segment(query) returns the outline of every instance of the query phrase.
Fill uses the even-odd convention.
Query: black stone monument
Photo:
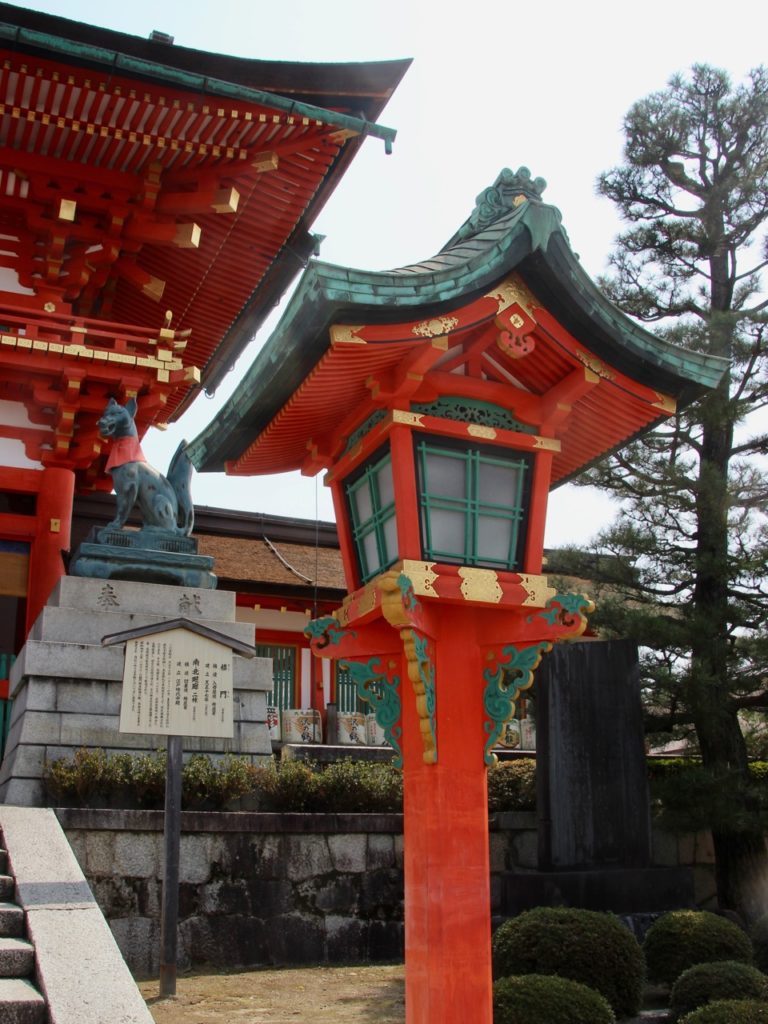
[[[539,871],[533,874],[506,874],[503,885],[503,908],[509,915],[537,905],[568,905],[623,914],[651,912],[693,905],[693,879],[689,868],[652,867],[650,812],[637,649],[631,640],[560,643],[542,661],[534,684],[537,737],[537,808],[539,847]]]

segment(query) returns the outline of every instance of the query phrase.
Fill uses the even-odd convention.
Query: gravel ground
[[[404,1024],[404,969],[402,965],[339,966],[327,967],[244,970],[233,974],[196,972],[178,976],[176,997],[159,1000],[157,980],[141,981],[139,986],[156,1024],[305,1024]]]

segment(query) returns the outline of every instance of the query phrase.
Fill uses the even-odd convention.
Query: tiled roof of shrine
[[[380,139],[390,148],[395,132],[375,123],[410,61],[310,64],[243,59],[189,49],[161,39],[143,39],[0,3],[0,234],[21,239],[18,247],[7,245],[22,287],[49,290],[48,312],[59,312],[59,302],[69,304],[76,315],[147,328],[191,331],[184,363],[201,369],[203,389],[214,389],[318,244],[309,229],[367,134]],[[177,417],[198,390],[187,382],[170,395],[164,416]]]

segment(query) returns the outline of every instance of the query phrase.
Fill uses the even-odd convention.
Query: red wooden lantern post
[[[224,409],[191,446],[197,468],[245,476],[300,468],[309,475],[324,470],[333,493],[349,596],[333,616],[317,619],[307,628],[315,654],[341,661],[394,748],[405,779],[406,1020],[411,1024],[491,1024],[490,901],[486,770],[518,694],[532,683],[535,667],[553,642],[582,634],[591,605],[584,595],[557,595],[541,574],[547,492],[718,382],[724,362],[673,348],[642,330],[611,306],[585,275],[569,246],[557,210],[540,202],[545,183],[524,169],[502,172],[453,239],[431,260],[380,274],[315,263],[306,273],[283,319]]]
[[[531,506],[543,514],[549,476],[532,457],[521,458],[520,446],[530,447],[531,435],[520,436],[514,449],[473,440],[464,422],[430,420],[430,434],[422,437],[423,419],[389,415],[375,436],[331,471],[343,550],[351,574],[374,575],[351,595],[337,614],[310,624],[314,653],[341,660],[356,682],[359,696],[372,704],[404,770],[406,1001],[408,1022],[491,1022],[490,880],[487,805],[487,767],[504,722],[513,714],[516,695],[532,684],[534,668],[553,641],[582,633],[590,603],[582,596],[556,596],[540,575],[484,568],[490,561],[540,562],[541,524],[532,522]],[[391,551],[407,556],[392,563]],[[438,551],[452,562],[434,561]]]

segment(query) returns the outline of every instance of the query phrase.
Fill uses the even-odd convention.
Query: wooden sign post
[[[125,656],[119,732],[167,736],[167,758],[164,829],[164,868],[161,919],[160,998],[176,994],[183,737],[233,738],[233,655],[254,657],[255,648],[188,619],[178,618],[103,637],[102,644],[107,646],[125,642]]]
[[[167,742],[167,760],[164,816],[164,869],[162,896],[159,977],[159,998],[165,998],[176,994],[176,980],[178,956],[178,908],[180,852],[182,774],[182,736],[169,736]]]

